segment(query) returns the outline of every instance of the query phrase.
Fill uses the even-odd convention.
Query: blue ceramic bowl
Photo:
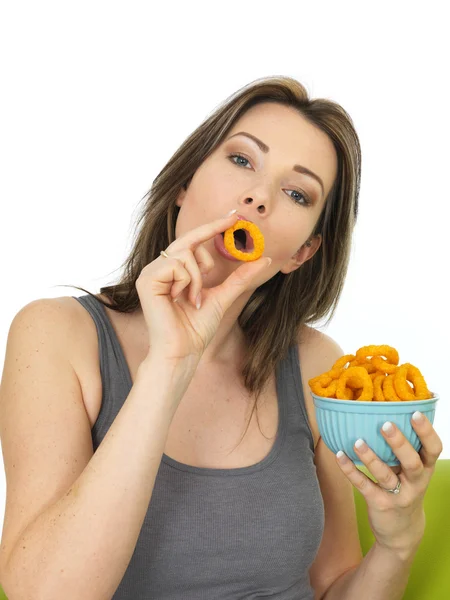
[[[344,400],[320,397],[311,392],[313,397],[319,431],[327,447],[336,454],[340,449],[358,466],[365,466],[354,451],[354,444],[358,438],[362,438],[381,460],[391,467],[401,464],[379,430],[386,421],[390,421],[395,424],[418,453],[422,445],[410,422],[414,411],[421,411],[433,424],[438,396],[434,394],[433,398],[426,400],[392,402]]]

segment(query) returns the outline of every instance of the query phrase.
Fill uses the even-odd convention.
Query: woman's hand
[[[203,289],[202,273],[207,273],[214,267],[214,261],[210,253],[202,244],[232,226],[236,221],[236,213],[196,228],[181,236],[166,248],[167,258],[160,256],[143,268],[136,282],[136,286],[149,334],[150,353],[166,360],[199,359],[215,334],[225,312],[240,295],[250,288],[271,262],[268,258],[261,258],[255,261],[243,263],[221,284],[216,287]]]
[[[360,459],[378,482],[377,484],[359,470],[349,458],[344,455],[341,459],[336,459],[341,469],[354,486],[359,490],[366,500],[370,525],[378,544],[393,551],[399,556],[406,559],[414,555],[417,550],[425,530],[425,515],[423,505],[423,500],[435,468],[436,463],[443,448],[442,442],[429,420],[423,414],[420,422],[411,419],[412,426],[423,444],[420,453],[416,452],[410,443],[394,424],[391,433],[380,430],[384,438],[400,461],[401,467],[389,467],[366,445],[359,448],[355,445],[355,451]],[[396,487],[399,478],[402,487],[397,495],[385,491]]]

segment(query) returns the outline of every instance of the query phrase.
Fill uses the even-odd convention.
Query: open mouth
[[[248,252],[253,251],[254,247],[253,240],[251,236],[247,230],[241,229],[236,229],[233,233],[235,244],[236,249],[241,251]],[[222,232],[222,238],[224,238],[225,232]]]

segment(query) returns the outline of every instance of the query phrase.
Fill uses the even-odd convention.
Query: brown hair
[[[111,301],[110,305],[95,297],[98,301],[112,309],[125,313],[135,312],[140,303],[135,284],[143,268],[158,257],[161,251],[174,241],[176,220],[180,209],[174,203],[182,187],[186,189],[191,179],[201,164],[222,142],[233,125],[250,107],[263,102],[276,102],[296,109],[304,118],[327,134],[335,148],[338,164],[337,175],[312,235],[321,234],[322,242],[316,253],[299,268],[288,274],[279,273],[255,290],[238,318],[247,346],[246,359],[242,367],[243,384],[256,398],[243,438],[247,430],[258,399],[278,363],[285,357],[290,346],[297,343],[299,333],[303,325],[313,323],[327,316],[326,324],[332,319],[342,292],[350,256],[352,232],[357,218],[361,171],[361,154],[359,140],[350,116],[340,105],[327,99],[310,99],[304,86],[293,78],[276,76],[256,80],[239,90],[224,101],[182,144],[155,179],[149,191],[141,200],[147,198],[141,215],[136,225],[136,239],[129,255],[122,265],[123,273],[118,283],[100,289]],[[91,292],[80,287],[72,286],[92,296]]]

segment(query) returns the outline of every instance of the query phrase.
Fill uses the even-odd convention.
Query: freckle
[[[24,547],[23,545],[23,549],[26,549],[25,545]]]

